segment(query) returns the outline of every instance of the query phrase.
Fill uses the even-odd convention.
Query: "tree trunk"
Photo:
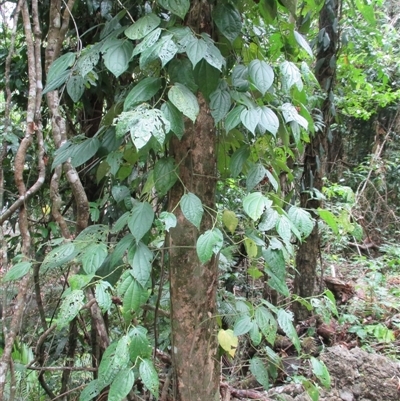
[[[337,157],[333,150],[333,144],[338,144],[330,138],[331,133],[330,126],[334,115],[333,96],[333,88],[335,77],[336,53],[338,43],[337,26],[338,4],[337,0],[327,0],[321,10],[319,22],[320,32],[325,32],[318,44],[317,66],[319,66],[315,73],[322,90],[327,93],[321,109],[324,119],[324,129],[314,133],[309,144],[305,147],[304,162],[304,170],[302,178],[302,186],[303,190],[300,200],[301,207],[314,211],[321,206],[321,202],[317,197],[323,186],[323,177],[327,169],[327,162],[333,161]],[[316,274],[320,250],[320,239],[317,223],[313,230],[307,239],[300,244],[296,257],[296,273],[293,292],[303,298],[313,296],[315,292]],[[307,319],[309,311],[299,303],[294,303],[294,310],[296,321]],[[329,45],[325,46],[324,34],[329,37]]]
[[[172,357],[174,372],[174,401],[219,401],[219,363],[217,354],[218,348],[215,319],[216,313],[216,294],[218,279],[217,257],[213,257],[210,262],[203,264],[199,261],[196,251],[196,244],[198,236],[213,227],[214,221],[216,178],[216,132],[213,119],[203,95],[199,93],[197,96],[200,108],[199,114],[195,123],[185,120],[185,133],[181,140],[173,138],[170,143],[170,151],[174,157],[179,170],[180,181],[169,192],[169,210],[174,212],[177,218],[177,226],[170,230],[169,240],[170,254],[170,284],[172,335]],[[196,0],[192,1],[186,23],[197,33],[204,32],[212,34],[210,1]],[[185,218],[178,204],[184,192],[191,192],[201,199],[205,211],[199,230]]]

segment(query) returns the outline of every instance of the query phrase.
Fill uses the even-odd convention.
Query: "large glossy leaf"
[[[136,247],[133,259],[131,262],[132,268],[131,272],[133,276],[138,282],[142,287],[145,287],[150,277],[151,271],[151,263],[153,259],[154,255],[147,246],[143,242],[139,242]]]
[[[124,111],[127,111],[133,108],[133,107],[150,99],[160,90],[161,86],[161,79],[154,77],[147,77],[140,81],[128,94],[125,99],[124,104]]]
[[[138,202],[133,208],[130,213],[128,222],[128,226],[132,234],[135,238],[138,243],[143,237],[150,229],[152,225],[154,218],[154,212],[152,207],[149,203],[145,202]]]
[[[260,121],[260,111],[261,111],[259,107],[254,108],[246,109],[245,109],[241,112],[240,117],[241,121],[246,128],[252,133],[255,134],[255,132],[256,128]]]
[[[134,40],[142,39],[156,28],[158,27],[161,21],[157,15],[153,13],[150,13],[140,18],[132,25],[126,29],[124,33],[129,39]]]
[[[182,196],[180,203],[181,210],[187,220],[188,220],[195,226],[199,229],[201,221],[204,211],[201,200],[193,193],[187,193]]]
[[[301,75],[300,71],[296,65],[292,62],[286,60],[280,64],[280,69],[282,77],[282,82],[285,89],[288,90],[295,84],[300,92],[303,88],[303,84]]]
[[[241,32],[242,24],[242,18],[239,12],[231,3],[223,2],[218,2],[216,6],[213,11],[213,19],[218,28],[223,35],[232,43]]]
[[[106,52],[103,56],[105,65],[109,71],[113,73],[117,78],[128,69],[128,64],[132,57],[133,48],[132,43],[126,40],[119,40],[114,43],[113,46],[109,47]]]
[[[279,120],[275,112],[266,106],[262,106],[264,107],[260,107],[260,116],[258,126],[260,130],[263,134],[266,130],[273,134],[275,138],[279,128]]]
[[[174,159],[170,157],[165,157],[158,160],[155,165],[154,168],[155,183],[155,187],[159,194],[159,196],[165,195],[169,190],[174,185],[178,178],[176,172],[176,168]]]
[[[249,75],[250,79],[255,87],[260,91],[263,96],[271,86],[273,82],[274,78],[274,73],[272,68],[265,62],[261,60],[252,60],[249,65],[248,70]]]
[[[159,381],[158,374],[151,360],[147,359],[143,359],[139,367],[139,371],[141,379],[146,387],[153,395],[158,400],[159,386]]]
[[[28,273],[32,265],[32,263],[27,261],[23,261],[16,264],[12,266],[10,270],[9,269],[3,278],[3,282],[14,281],[21,278],[22,277]]]
[[[309,212],[301,208],[295,207],[297,206],[292,206],[288,212],[288,216],[292,222],[297,228],[303,237],[308,237],[311,233],[314,227],[314,221],[311,216]]]
[[[247,195],[243,200],[243,207],[246,213],[255,221],[259,219],[263,213],[266,208],[268,208],[272,205],[272,201],[270,200],[260,192],[255,192]]]
[[[205,56],[207,49],[207,43],[201,38],[199,39],[192,35],[191,34],[189,38],[185,43],[185,49],[188,57],[192,64],[192,67],[195,68],[195,67],[200,60]]]
[[[168,93],[168,97],[172,104],[180,111],[194,122],[196,119],[199,112],[199,107],[197,99],[195,95],[185,86],[179,83],[175,83],[171,88]]]
[[[107,401],[122,401],[128,394],[131,390],[134,384],[135,379],[132,369],[128,368],[121,370],[111,385],[109,391]]]
[[[213,92],[210,96],[210,105],[211,113],[213,117],[216,124],[224,118],[227,114],[230,108],[231,104],[231,98],[229,92],[226,90],[217,89],[217,90]]]
[[[189,9],[190,5],[190,1],[188,0],[158,0],[158,2],[162,7],[176,15],[182,19],[184,19]]]
[[[207,230],[204,234],[200,235],[197,241],[196,248],[197,254],[201,263],[205,263],[209,261],[213,254],[217,254],[221,249],[223,245],[223,237],[222,233],[217,227],[211,230]]]

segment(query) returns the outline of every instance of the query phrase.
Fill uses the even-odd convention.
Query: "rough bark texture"
[[[338,9],[338,0],[327,0],[320,13],[320,30],[324,29],[330,40],[329,47],[324,47],[323,41],[319,45],[317,59],[318,68],[316,75],[321,88],[327,94],[321,109],[323,114],[325,126],[323,130],[315,132],[305,149],[304,162],[304,170],[302,178],[302,192],[300,200],[301,207],[311,210],[317,210],[321,205],[321,201],[315,198],[314,189],[321,192],[323,184],[322,179],[326,170],[326,163],[329,158],[326,153],[329,146],[327,142],[332,116],[333,87],[335,76],[335,69],[332,60],[336,56],[338,37],[335,27],[337,23]],[[317,223],[307,240],[300,244],[296,257],[296,265],[297,269],[294,286],[294,292],[301,297],[305,298],[314,295],[317,268],[319,256],[320,237]],[[302,320],[308,318],[309,312],[302,304],[296,303],[294,309],[296,320]]]
[[[176,228],[172,229],[169,237],[170,255],[170,270],[172,333],[172,357],[175,376],[174,401],[219,400],[219,364],[217,356],[217,342],[215,330],[217,275],[217,260],[213,257],[209,263],[201,264],[196,253],[196,242],[199,235],[213,226],[213,217],[209,211],[215,209],[215,191],[216,177],[215,142],[216,138],[213,120],[203,97],[199,94],[200,113],[194,125],[190,122],[186,122],[186,132],[181,141],[174,139],[171,143],[171,150],[179,167],[180,182],[176,184],[170,192],[169,209],[174,210],[178,221]],[[206,209],[203,218],[200,231],[185,219],[180,208],[175,208],[185,191],[182,184],[186,189],[199,197]]]

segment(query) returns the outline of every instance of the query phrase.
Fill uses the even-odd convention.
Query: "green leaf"
[[[241,112],[240,117],[241,121],[246,128],[252,133],[255,134],[255,132],[256,128],[260,121],[260,118],[261,110],[258,106],[257,108],[245,109]]]
[[[161,78],[147,77],[140,81],[128,94],[125,99],[124,104],[124,111],[128,111],[139,104],[149,100],[160,90],[161,86]]]
[[[158,57],[161,61],[161,67],[163,67],[171,60],[172,60],[175,55],[178,51],[178,48],[175,43],[172,39],[173,35],[166,35],[161,38],[161,39],[157,44],[154,50]]]
[[[141,379],[146,388],[151,392],[156,399],[158,399],[159,387],[159,381],[158,374],[151,360],[147,359],[143,359],[139,367],[139,371]]]
[[[265,390],[268,390],[269,388],[268,371],[261,359],[258,357],[253,357],[250,361],[250,370],[251,372],[259,383],[263,386]]]
[[[194,93],[197,91],[198,87],[195,81],[194,72],[195,72],[192,68],[192,63],[186,58],[180,59],[174,58],[168,65],[168,70],[169,78],[171,83],[181,83]]]
[[[279,120],[276,114],[269,108],[265,106],[264,106],[260,108],[260,115],[258,125],[259,130],[263,133],[267,130],[268,131],[269,131],[275,138],[279,128]]]
[[[242,111],[246,109],[245,108],[243,105],[241,105],[234,107],[228,114],[225,119],[225,130],[228,132],[232,130],[234,128],[241,122],[241,118],[240,118]]]
[[[262,251],[262,254],[265,261],[265,271],[269,277],[268,285],[280,293],[285,296],[289,296],[289,290],[286,283],[286,270],[285,261],[283,253],[281,249],[273,249],[270,245],[267,249]]]
[[[133,51],[132,56],[134,56],[143,52],[150,49],[158,40],[161,34],[162,30],[158,28],[148,34],[143,40],[142,42],[135,46],[134,50]]]
[[[9,269],[3,278],[3,282],[14,281],[26,275],[29,271],[32,265],[32,263],[27,261],[23,261],[16,264],[12,266],[10,270]]]
[[[133,208],[130,213],[128,222],[128,226],[131,232],[135,238],[138,243],[143,237],[150,229],[152,225],[154,218],[154,212],[152,207],[149,203],[145,202],[138,202]]]
[[[318,214],[321,219],[330,227],[335,234],[339,234],[339,228],[337,222],[337,220],[334,214],[328,210],[322,209],[323,208],[318,208]]]
[[[76,64],[75,67],[81,77],[85,77],[88,74],[94,70],[94,66],[98,64],[100,57],[100,44],[97,45],[89,46],[84,49],[80,55]]]
[[[170,157],[163,157],[157,161],[154,167],[155,187],[159,195],[160,196],[164,196],[174,185],[178,178],[175,170],[176,168],[174,159]]]
[[[273,82],[274,78],[274,74],[273,70],[266,62],[259,60],[252,60],[249,65],[248,68],[249,77],[255,87],[259,90],[263,96],[271,86]]]
[[[250,191],[261,182],[264,178],[266,173],[266,169],[264,167],[261,163],[257,163],[252,166],[249,170],[247,174],[246,183],[247,190]]]
[[[151,263],[153,259],[154,255],[147,246],[143,242],[139,242],[136,247],[133,259],[131,262],[132,268],[131,272],[133,276],[138,282],[142,287],[145,287],[150,277],[151,271]]]
[[[106,258],[108,253],[106,244],[102,243],[97,243],[89,245],[86,249],[82,257],[82,265],[83,269],[87,274],[91,274],[95,273],[102,264]]]
[[[312,370],[315,375],[319,380],[324,387],[328,389],[330,389],[331,385],[331,380],[328,369],[327,368],[323,361],[321,361],[315,358],[316,357],[311,357]]]
[[[223,119],[228,112],[230,108],[231,104],[231,98],[229,92],[226,90],[222,90],[218,89],[210,95],[210,105],[211,113],[213,117],[216,124]]]
[[[188,0],[158,0],[158,2],[162,7],[181,18],[182,19],[184,19],[190,7],[190,1]]]
[[[117,203],[118,203],[131,196],[131,194],[129,188],[124,185],[116,185],[112,187],[111,192],[112,196]]]
[[[304,378],[301,382],[302,385],[311,399],[311,401],[319,401],[319,390],[317,386],[309,380],[305,379]]]
[[[129,354],[130,352],[130,359],[133,364],[137,364],[137,358],[139,357],[143,359],[151,357],[152,352],[152,348],[149,342],[147,335],[147,331],[144,327],[140,326],[135,326],[129,333],[131,340]]]
[[[257,324],[253,321],[252,323],[252,327],[249,333],[250,338],[253,345],[256,346],[260,345],[262,339],[262,335]]]
[[[251,330],[252,326],[252,322],[250,316],[246,315],[241,315],[236,321],[234,325],[234,334],[237,336],[243,335],[247,333]]]
[[[134,24],[127,28],[124,32],[129,39],[134,40],[142,39],[156,28],[158,27],[161,21],[157,15],[153,13],[149,13],[142,17],[137,20]]]
[[[196,66],[194,72],[195,81],[203,95],[208,101],[212,92],[217,88],[220,76],[220,71],[212,66],[207,62],[205,60],[201,60]]]
[[[222,233],[217,227],[211,230],[207,230],[204,234],[200,235],[197,241],[196,248],[197,254],[201,263],[205,263],[209,261],[213,254],[217,254],[221,249],[223,245],[223,237]]]
[[[210,65],[220,71],[222,70],[222,66],[224,66],[226,62],[219,49],[215,46],[213,41],[204,33],[202,33],[202,37],[206,39],[207,44],[207,48],[206,52],[204,56],[204,60]]]
[[[135,380],[133,371],[129,368],[121,370],[115,379],[112,383],[109,391],[107,401],[122,401],[128,394],[131,390],[134,384]]]
[[[286,60],[280,64],[280,69],[282,77],[282,82],[285,89],[288,90],[295,84],[299,91],[303,90],[303,83],[300,71],[297,66],[293,63]]]
[[[87,385],[81,393],[79,399],[79,401],[89,401],[95,397],[97,397],[100,393],[102,389],[98,379],[95,379],[88,383]]]
[[[117,77],[118,77],[128,69],[129,62],[132,57],[133,47],[130,41],[122,40],[118,40],[110,47],[107,50],[103,55],[104,63],[107,69]]]
[[[294,30],[294,35],[297,42],[310,56],[312,58],[314,57],[313,52],[309,44],[305,38],[299,32],[295,31]]]
[[[261,231],[268,231],[275,227],[277,222],[279,218],[279,214],[276,210],[272,208],[268,208],[262,216],[262,218],[259,224],[258,229]]]
[[[159,219],[165,226],[165,230],[169,232],[169,229],[175,227],[176,227],[177,221],[176,216],[172,213],[164,211],[160,214]]]
[[[169,100],[161,105],[161,110],[166,118],[170,123],[171,127],[171,131],[180,139],[182,138],[185,130],[184,126],[184,122],[183,115]]]
[[[46,85],[43,91],[43,95],[44,94],[56,89],[66,82],[70,74],[69,68],[74,64],[75,60],[75,53],[66,53],[58,58],[51,64],[48,72],[47,77]]]
[[[112,299],[110,294],[107,290],[110,286],[111,285],[107,282],[105,281],[101,281],[95,285],[95,297],[98,305],[103,313],[109,311],[112,304]]]
[[[259,306],[255,312],[255,320],[262,333],[265,337],[268,342],[273,346],[275,342],[277,331],[278,326],[276,320],[272,314],[268,309],[263,306]]]
[[[213,19],[218,28],[223,35],[232,43],[241,32],[242,24],[242,19],[240,14],[236,8],[232,4],[223,2],[219,2],[213,11]]]
[[[231,329],[225,330],[221,329],[218,333],[218,341],[220,346],[233,358],[235,354],[235,352],[238,346],[238,337],[234,335],[234,333]]]
[[[49,269],[53,269],[53,268],[61,266],[71,261],[78,254],[78,250],[77,250],[72,242],[67,243],[59,246],[48,253],[45,257],[42,263],[41,268],[41,272],[45,272]]]
[[[296,108],[290,103],[283,103],[281,107],[283,117],[284,117],[286,123],[288,123],[294,121],[296,122],[305,129],[308,129],[308,123],[306,119],[300,115],[298,113]]]
[[[243,167],[247,160],[250,155],[250,151],[249,146],[245,145],[235,151],[231,157],[230,166],[231,173],[233,178],[236,178],[242,171]]]
[[[66,86],[67,92],[71,98],[74,103],[78,102],[82,95],[83,95],[85,87],[85,80],[82,76],[78,75],[72,75],[68,81]]]
[[[61,304],[58,316],[57,323],[58,328],[61,328],[65,326],[76,317],[79,312],[84,304],[83,299],[84,301],[84,295],[83,291],[79,289],[80,290],[72,290],[63,300]]]
[[[224,210],[222,217],[222,221],[223,223],[232,234],[234,233],[238,225],[239,220],[238,219],[236,216],[235,212],[227,210]]]
[[[273,202],[266,197],[260,192],[255,192],[247,195],[243,200],[243,207],[245,211],[254,221],[258,220],[261,216],[265,209],[270,208]]]
[[[147,290],[144,289],[132,275],[128,272],[129,273],[121,285],[118,289],[123,295],[123,308],[122,313],[127,322],[131,322],[133,316],[132,313],[139,313],[141,305],[145,303],[148,297]]]
[[[291,341],[299,354],[301,351],[301,347],[299,339],[295,328],[292,323],[293,319],[293,314],[290,312],[288,312],[283,309],[279,309],[277,317],[277,320],[279,325]]]
[[[232,72],[231,77],[232,84],[235,89],[240,92],[245,92],[249,89],[248,72],[248,67],[245,66],[241,64],[237,64],[234,68]]]
[[[312,218],[310,213],[303,209],[292,205],[288,212],[288,216],[292,222],[296,227],[299,231],[303,237],[308,237],[311,233],[314,227],[314,221]]]
[[[276,229],[278,233],[285,243],[290,243],[292,234],[292,226],[290,221],[286,216],[282,215],[281,215],[276,225]]]
[[[190,60],[192,64],[192,68],[196,68],[195,67],[199,61],[203,59],[206,53],[207,49],[207,43],[202,38],[198,39],[194,36],[191,34],[185,44],[185,50],[189,59]]]
[[[200,229],[200,225],[204,211],[201,200],[194,194],[189,192],[189,193],[183,195],[180,201],[180,205],[182,212],[187,220],[191,222],[194,226]]]
[[[168,97],[172,104],[180,111],[194,122],[196,119],[199,112],[199,107],[197,99],[195,95],[185,86],[179,83],[175,83],[171,88],[168,93]]]

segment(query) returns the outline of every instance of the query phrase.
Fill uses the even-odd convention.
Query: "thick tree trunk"
[[[326,48],[324,38],[318,43],[318,52],[316,65],[320,66],[315,73],[322,90],[327,93],[321,109],[324,117],[325,126],[323,130],[314,133],[309,144],[305,147],[304,164],[304,170],[302,178],[302,186],[303,190],[300,201],[302,207],[314,211],[321,206],[321,201],[312,196],[314,190],[321,191],[323,184],[322,178],[327,170],[327,164],[337,157],[333,149],[333,143],[330,137],[330,126],[334,113],[333,100],[333,86],[335,78],[336,53],[338,42],[337,26],[338,0],[327,0],[321,10],[319,23],[320,31],[329,37],[329,44]],[[312,232],[305,242],[300,244],[296,257],[296,273],[294,285],[294,292],[302,298],[306,298],[314,295],[317,269],[320,249],[320,239],[317,223]],[[294,308],[295,317],[297,321],[306,319],[310,312],[299,303],[295,303]]]

